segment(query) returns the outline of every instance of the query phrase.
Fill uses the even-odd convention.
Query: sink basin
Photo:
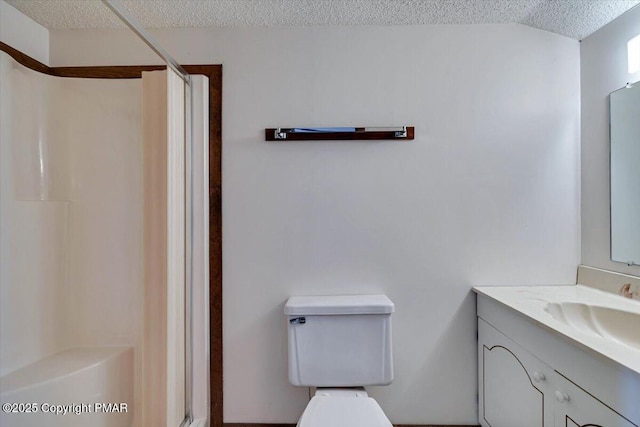
[[[640,314],[608,307],[571,302],[564,302],[560,303],[549,303],[545,309],[553,318],[584,333],[599,336],[606,339],[615,341],[640,351]]]

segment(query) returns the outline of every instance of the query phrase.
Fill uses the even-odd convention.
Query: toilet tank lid
[[[284,312],[285,315],[338,315],[361,314],[386,314],[393,313],[395,308],[393,302],[385,295],[326,295],[324,296],[296,296],[290,297],[285,305]]]

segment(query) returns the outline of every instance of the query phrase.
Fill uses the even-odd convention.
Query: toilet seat
[[[376,401],[368,396],[364,390],[358,389],[349,391],[345,390],[327,390],[319,389],[310,401],[300,419],[297,427],[392,427],[392,425]]]

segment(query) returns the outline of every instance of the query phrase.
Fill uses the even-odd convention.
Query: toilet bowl
[[[296,427],[392,427],[392,425],[376,401],[368,395],[364,389],[318,389],[308,404]]]
[[[297,427],[393,427],[377,402],[366,393],[364,386],[390,384],[393,378],[391,327],[391,314],[395,309],[394,304],[384,295],[341,295],[337,296],[296,296],[288,299],[284,311],[288,321],[289,382],[295,386],[318,387],[314,397],[310,400],[298,423]]]

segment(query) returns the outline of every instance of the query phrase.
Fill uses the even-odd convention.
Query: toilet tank
[[[297,386],[334,387],[352,387],[372,385],[387,385],[393,381],[391,314],[394,310],[394,303],[386,295],[341,295],[337,296],[291,296],[285,305],[284,312],[287,317],[289,381]]]

